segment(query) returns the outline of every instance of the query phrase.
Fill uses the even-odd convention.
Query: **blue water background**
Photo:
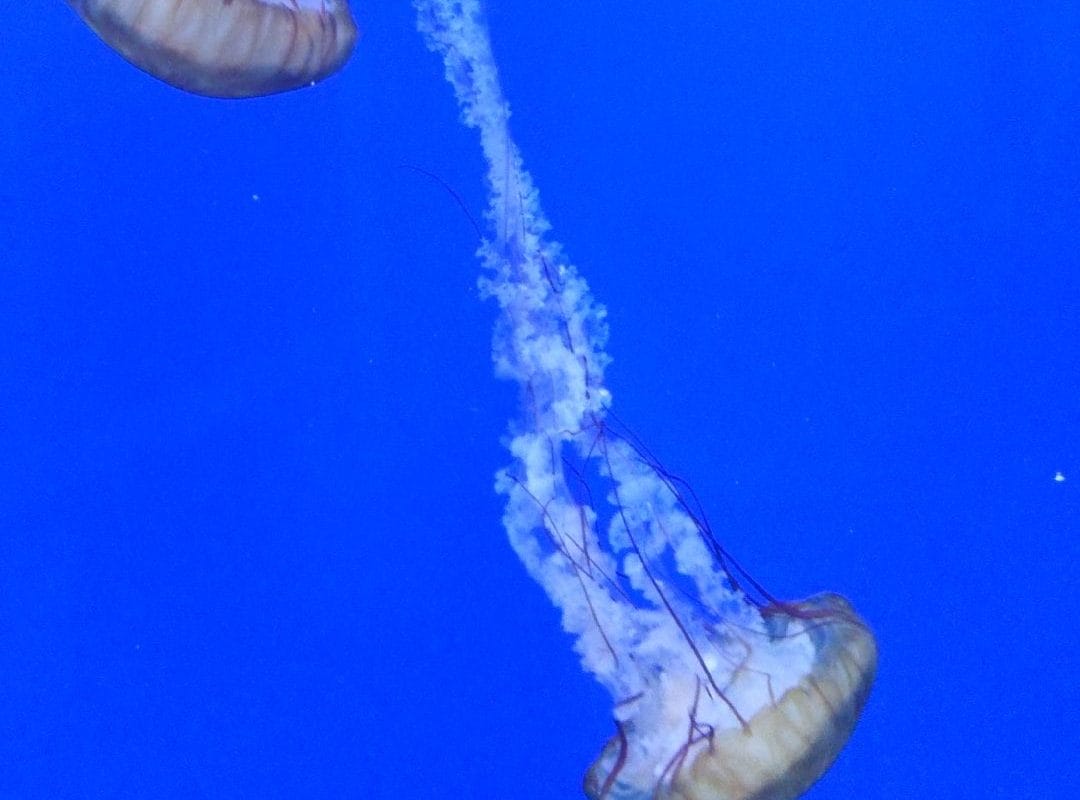
[[[356,10],[366,34],[346,72],[314,90],[238,104],[190,97],[137,72],[101,45],[62,2],[7,3],[0,71],[0,798],[448,798],[564,800],[580,796],[580,775],[611,731],[609,699],[580,670],[555,612],[508,550],[492,485],[516,393],[491,375],[489,339],[495,308],[477,297],[474,229],[451,195],[406,164],[436,173],[478,218],[485,203],[476,135],[462,128],[439,62],[421,44],[408,3],[372,0]],[[696,488],[717,534],[762,583],[784,598],[832,588],[849,596],[876,629],[882,654],[878,682],[854,739],[811,798],[1073,798],[1080,779],[1080,636],[1080,8],[1074,3],[602,3],[496,0],[488,11],[517,136],[558,236],[610,311],[615,408],[663,462]]]

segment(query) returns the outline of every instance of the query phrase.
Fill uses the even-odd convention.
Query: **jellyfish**
[[[414,0],[420,29],[429,47],[441,56],[465,124],[478,130],[487,167],[489,237],[481,243],[482,289],[501,309],[492,344],[496,373],[519,385],[522,409],[507,439],[512,462],[496,477],[496,488],[506,499],[503,521],[511,545],[527,570],[558,608],[583,665],[613,698],[615,732],[586,773],[583,790],[593,800],[792,800],[822,776],[850,737],[871,689],[878,653],[872,631],[845,599],[832,593],[788,603],[769,595],[723,548],[688,486],[662,466],[618,420],[603,376],[608,363],[605,311],[552,236],[538,194],[509,130],[509,116],[478,0]],[[323,78],[344,63],[357,37],[345,0],[68,0],[93,29],[134,64],[183,89],[212,96],[237,97],[286,90]]]
[[[257,96],[290,90],[317,82],[338,70],[350,56],[358,35],[346,0],[68,0],[69,4],[104,41],[140,69],[172,85],[196,94],[227,98]]]
[[[501,309],[492,344],[496,373],[520,386],[521,412],[507,436],[512,461],[496,478],[496,489],[505,496],[504,527],[520,560],[558,608],[583,666],[612,694],[616,731],[585,775],[584,790],[592,800],[788,800],[802,794],[829,767],[853,731],[875,676],[878,649],[870,629],[845,599],[829,593],[798,602],[781,602],[767,593],[723,549],[688,487],[665,469],[616,418],[603,374],[607,365],[605,312],[552,236],[535,186],[508,128],[509,116],[478,0],[415,0],[419,28],[430,48],[441,56],[465,124],[478,130],[487,167],[489,237],[481,243],[482,289]]]

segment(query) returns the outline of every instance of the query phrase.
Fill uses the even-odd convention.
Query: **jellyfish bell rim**
[[[655,786],[643,787],[630,785],[619,777],[627,745],[627,731],[622,728],[610,739],[584,777],[585,794],[592,800],[794,800],[810,788],[834,762],[855,728],[876,676],[878,650],[872,631],[844,597],[827,592],[796,603],[778,604],[765,610],[774,636],[786,636],[785,621],[802,622],[817,651],[811,670],[777,700],[750,717],[743,726],[716,732],[688,745],[674,757]]]
[[[219,0],[67,0],[68,4],[103,41],[139,69],[171,85],[195,94],[218,98],[242,98],[275,94],[315,84],[341,69],[351,55],[360,34],[346,0],[320,0],[316,6],[309,0],[234,0],[224,3]]]

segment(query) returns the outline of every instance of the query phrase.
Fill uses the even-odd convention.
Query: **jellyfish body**
[[[620,723],[619,734],[611,739],[585,776],[585,792],[593,800],[791,800],[800,796],[825,772],[849,738],[870,691],[876,669],[877,651],[873,635],[842,596],[828,594],[790,605],[771,615],[770,638],[807,637],[815,653],[809,671],[779,697],[771,698],[752,716],[721,730],[712,725],[699,695],[695,703],[669,709],[672,718],[694,721],[674,734],[666,746],[641,747],[633,719]],[[771,672],[755,672],[748,664],[734,676],[734,681],[764,682],[772,678]]]
[[[358,34],[346,0],[68,0],[69,4],[106,43],[139,68],[172,85],[197,94],[231,98],[263,95],[293,89],[316,82],[338,70],[350,56]]]

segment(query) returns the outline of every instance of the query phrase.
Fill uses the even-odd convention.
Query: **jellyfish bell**
[[[290,90],[320,81],[341,68],[351,53],[359,33],[345,0],[68,0],[69,4],[106,43],[139,68],[172,85],[196,94],[227,98],[251,97]]]
[[[669,692],[659,702],[668,724],[664,733],[657,735],[654,709],[641,712],[636,705],[656,706],[657,698],[640,697],[617,708],[618,730],[585,775],[585,793],[593,800],[792,800],[802,795],[829,768],[852,733],[870,691],[876,671],[877,649],[872,633],[842,596],[826,593],[796,604],[781,604],[762,611],[767,620],[766,636],[755,643],[752,636],[743,641],[748,656],[721,686],[723,697],[710,696],[713,687],[692,681],[689,690]],[[775,648],[779,642],[808,647],[812,653],[809,669],[778,696],[773,684],[790,680],[780,662],[754,650]],[[678,681],[667,675],[669,685]]]

